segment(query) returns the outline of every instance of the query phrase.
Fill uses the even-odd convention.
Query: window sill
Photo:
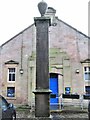
[[[6,81],[9,83],[15,83],[15,81]]]
[[[6,97],[7,100],[16,100],[16,97]]]
[[[90,80],[83,80],[86,82],[90,82]]]

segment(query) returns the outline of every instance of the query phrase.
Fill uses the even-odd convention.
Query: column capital
[[[49,22],[49,26],[51,26],[51,21],[50,17],[34,17],[35,27],[37,22],[45,21]]]

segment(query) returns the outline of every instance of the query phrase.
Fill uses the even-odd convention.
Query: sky
[[[34,17],[40,17],[40,13],[39,13],[37,5],[41,0],[0,0],[0,45],[2,45],[4,43],[29,26],[34,23]],[[88,35],[88,4],[89,0],[44,0],[48,5],[48,7],[54,7],[52,8],[56,9],[56,16],[60,19],[73,27],[87,35]]]

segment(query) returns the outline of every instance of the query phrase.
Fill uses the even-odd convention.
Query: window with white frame
[[[88,66],[86,67],[84,67],[84,80],[90,80],[90,67]]]
[[[14,68],[8,68],[8,81],[15,81],[15,77],[16,69]]]

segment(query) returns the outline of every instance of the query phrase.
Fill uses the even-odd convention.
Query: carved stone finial
[[[42,17],[43,16],[44,16],[45,13],[47,8],[47,3],[42,0],[39,4],[38,2],[38,9]]]

